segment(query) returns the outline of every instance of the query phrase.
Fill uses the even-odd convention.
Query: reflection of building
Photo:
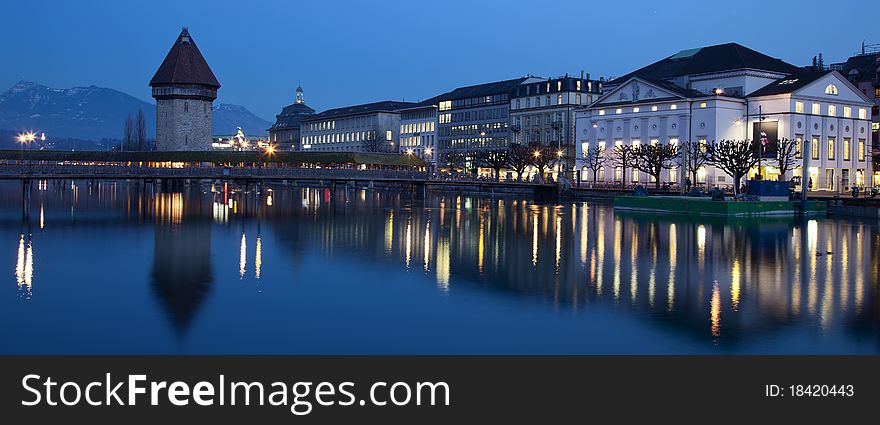
[[[302,119],[315,113],[314,109],[306,105],[304,101],[304,95],[302,87],[297,87],[295,101],[293,104],[284,107],[279,115],[276,116],[276,122],[268,129],[269,135],[269,141],[277,146],[280,150],[301,150],[300,127]]]
[[[149,84],[152,88],[152,95],[157,101],[157,135],[156,150],[167,150],[211,151],[212,103],[216,97],[220,84],[203,57],[186,28],[184,28]]]
[[[566,157],[575,157],[574,141],[574,109],[590,104],[598,97],[601,83],[582,78],[566,77],[519,85],[512,89],[510,94],[511,126],[514,142],[525,144],[538,144],[547,145],[563,151]]]
[[[879,45],[867,46],[863,44],[861,54],[848,58],[845,63],[832,64],[830,68],[839,72],[867,96],[873,99],[874,104],[871,109],[871,143],[873,155],[873,163],[877,164],[880,159],[880,54]],[[880,186],[880,171],[874,166],[873,186]],[[873,47],[873,51],[866,50],[866,47]]]
[[[734,43],[729,43],[682,51],[607,83],[602,97],[593,104],[577,112],[578,157],[591,146],[607,146],[607,151],[619,144],[705,142],[728,140],[752,140],[765,146],[772,157],[777,138],[796,139],[800,156],[807,153],[814,189],[840,191],[853,184],[864,185],[870,172],[867,152],[870,133],[869,111],[872,105],[871,100],[836,71],[818,72],[805,70]],[[698,173],[698,180],[710,186],[730,186],[733,178],[709,165]],[[768,158],[760,171],[766,179],[786,179],[801,175],[802,169],[781,177]],[[679,181],[683,166],[660,175],[663,181]],[[645,182],[649,178],[634,170],[626,181]],[[606,181],[621,180],[621,172],[605,173]]]
[[[187,193],[159,193],[155,195],[153,209],[155,216],[155,238],[154,257],[152,274],[154,290],[162,302],[175,330],[179,336],[185,332],[205,298],[209,294],[213,280],[211,264],[211,217],[209,213],[209,206],[205,206],[198,186],[192,186]]]
[[[383,101],[372,103],[333,109],[305,117],[301,121],[301,131],[302,149],[306,151],[383,152],[392,152],[397,150],[394,145],[399,133],[400,110],[415,105],[409,102]]]

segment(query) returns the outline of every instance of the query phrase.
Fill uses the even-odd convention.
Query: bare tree
[[[130,114],[126,118],[124,126],[124,130],[122,146],[122,150],[131,150],[132,148],[134,136],[133,122]]]
[[[622,168],[621,188],[626,186],[626,180],[627,170],[633,166],[634,162],[633,148],[631,145],[619,144],[614,147],[610,160],[612,165],[616,168]]]
[[[796,141],[786,138],[778,139],[775,160],[780,173],[780,178],[784,179],[787,172],[801,167],[797,159],[797,151],[798,147]]]
[[[509,157],[507,149],[496,149],[494,150],[488,150],[479,152],[478,157],[481,164],[493,169],[494,173],[494,177],[496,181],[500,180],[500,170],[508,166],[509,162]]]
[[[759,155],[752,141],[748,140],[744,141],[727,140],[723,140],[717,143],[713,142],[708,148],[711,163],[716,167],[724,171],[728,174],[733,177],[734,189],[734,194],[739,193],[740,181],[748,172],[753,167],[757,165],[759,159]]]
[[[136,146],[136,150],[140,150],[141,151],[146,150],[146,123],[144,114],[143,110],[139,109],[136,118],[136,138],[135,142]]]
[[[527,146],[517,143],[509,145],[508,154],[507,153],[509,166],[517,173],[517,179],[521,181],[526,168],[531,164],[531,154],[529,149]]]
[[[707,143],[693,142],[688,141],[683,144],[682,149],[682,153],[684,157],[686,172],[689,176],[692,184],[696,184],[698,171],[700,169],[706,164],[710,162],[710,155]]]
[[[588,148],[587,151],[582,153],[585,166],[592,172],[592,187],[595,187],[597,181],[598,171],[605,166],[607,159],[604,149],[597,145],[590,148]]]
[[[385,135],[385,131],[378,127],[376,127],[369,131],[368,130],[366,137],[361,142],[362,149],[366,152],[387,152],[387,141]]]
[[[632,151],[633,159],[633,167],[653,177],[654,178],[655,188],[659,189],[660,185],[660,175],[662,170],[671,168],[673,159],[678,158],[679,154],[677,146],[672,144],[647,144],[634,147]]]
[[[443,164],[450,169],[450,173],[454,173],[457,168],[464,166],[465,160],[465,155],[460,152],[451,151],[445,153],[442,157]]]

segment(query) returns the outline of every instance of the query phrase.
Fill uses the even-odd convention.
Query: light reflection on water
[[[422,200],[412,193],[355,189],[238,187],[230,184],[193,185],[169,188],[121,183],[42,183],[31,193],[28,208],[22,208],[20,183],[0,183],[0,234],[9,244],[0,251],[8,259],[15,283],[0,301],[0,316],[32,323],[26,334],[11,326],[0,331],[5,352],[43,352],[447,353],[880,353],[878,333],[878,259],[880,235],[877,224],[851,220],[772,218],[756,220],[696,219],[614,212],[608,204],[572,203],[542,206],[523,199],[437,194]]]

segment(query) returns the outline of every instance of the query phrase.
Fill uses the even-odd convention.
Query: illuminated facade
[[[510,120],[510,91],[521,84],[544,81],[535,77],[524,77],[515,79],[459,88],[437,97],[438,110],[437,139],[441,155],[450,152],[470,153],[477,151],[504,148],[511,143]]]
[[[431,103],[400,110],[400,123],[398,152],[420,157],[430,164],[436,166],[438,156],[436,145],[437,104]]]
[[[510,106],[512,142],[526,144],[540,144],[547,145],[564,152],[566,157],[573,158],[575,154],[575,145],[574,141],[575,125],[574,112],[576,108],[583,107],[590,104],[599,97],[601,83],[584,78],[564,77],[519,85],[512,89],[510,95]]]
[[[397,152],[396,142],[399,136],[400,110],[414,106],[412,102],[382,101],[368,104],[333,109],[302,118],[300,131],[303,151],[372,152]]]
[[[876,164],[880,159],[880,45],[866,46],[863,42],[861,54],[851,57],[845,63],[832,64],[830,68],[839,72],[868,97],[872,99],[874,104],[871,108],[871,133],[872,163]],[[880,187],[880,171],[874,165],[873,186]],[[873,47],[873,51],[866,50],[866,47]]]
[[[684,51],[608,83],[602,98],[576,113],[577,151],[578,159],[592,146],[605,147],[607,156],[617,144],[708,142],[726,140],[760,140],[762,132],[770,140],[787,138],[796,141],[798,166],[805,158],[813,190],[844,192],[854,184],[863,187],[870,184],[871,169],[868,150],[871,100],[835,71],[808,71],[736,44],[732,43]],[[708,164],[698,171],[696,183],[709,187],[731,187],[732,177]],[[782,176],[774,166],[775,160],[764,159],[760,172],[767,179],[798,180],[803,170],[799,168]],[[663,182],[684,182],[684,170],[680,163],[660,175]],[[623,179],[621,168],[598,173],[607,184]],[[626,182],[648,183],[652,178],[628,168]],[[586,180],[590,172],[582,168],[581,178]]]

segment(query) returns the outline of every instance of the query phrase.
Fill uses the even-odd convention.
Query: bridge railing
[[[379,180],[427,180],[427,174],[422,172],[391,170],[377,170],[298,168],[260,167],[194,167],[172,168],[114,165],[59,165],[34,164],[30,165],[0,165],[0,176],[16,178],[55,178],[59,177],[82,178],[100,178],[104,177],[133,178],[236,178],[320,179]]]

